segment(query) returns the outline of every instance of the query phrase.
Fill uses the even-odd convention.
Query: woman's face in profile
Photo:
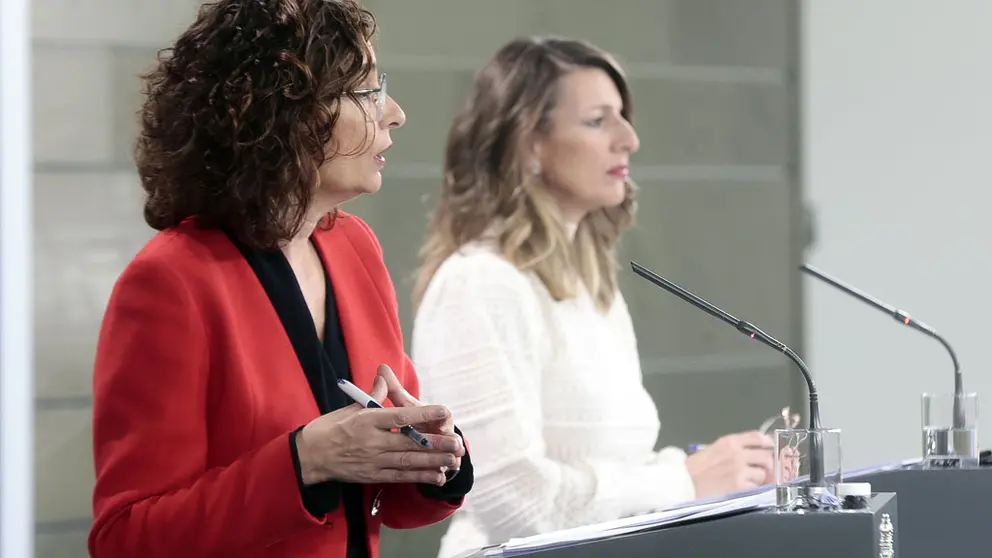
[[[342,97],[339,117],[334,127],[332,138],[327,150],[331,157],[320,169],[320,185],[316,195],[331,199],[335,205],[363,194],[377,192],[382,184],[381,170],[385,165],[384,153],[392,144],[390,130],[404,125],[405,114],[398,104],[383,91],[385,84],[373,63],[373,70],[358,89],[358,104],[347,97]]]
[[[589,212],[621,204],[626,196],[629,156],[639,148],[639,139],[633,127],[621,114],[623,106],[621,94],[607,73],[601,69],[583,68],[565,75],[558,83],[558,101],[551,113],[549,131],[535,144],[542,178],[548,185],[568,220],[576,222]]]

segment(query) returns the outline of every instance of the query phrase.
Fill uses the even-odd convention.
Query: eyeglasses
[[[768,418],[758,427],[758,432],[763,435],[767,435],[781,424],[781,428],[785,430],[793,430],[798,426],[801,420],[800,414],[792,413],[788,405],[781,410],[779,414]],[[708,444],[690,444],[689,449],[689,453],[700,451],[706,448]]]
[[[759,426],[758,431],[762,434],[766,434],[774,428],[777,424],[782,423],[782,429],[789,430],[795,429],[798,425],[801,419],[800,415],[791,412],[790,407],[786,406],[781,410],[780,414],[767,419]]]
[[[379,87],[374,89],[362,89],[353,91],[354,94],[360,96],[366,96],[375,94],[376,116],[376,122],[381,122],[383,117],[385,103],[387,95],[386,73],[381,73],[379,81]]]

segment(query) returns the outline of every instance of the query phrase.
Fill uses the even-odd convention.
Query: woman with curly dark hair
[[[386,94],[386,76],[378,71],[371,43],[375,19],[352,0],[222,0],[202,7],[194,23],[159,58],[158,67],[148,75],[135,158],[146,194],[145,219],[158,233],[129,264],[116,283],[101,328],[94,370],[94,521],[88,542],[92,557],[352,557],[377,555],[379,527],[414,528],[438,522],[457,510],[473,482],[472,466],[448,408],[418,403],[418,380],[403,346],[395,296],[377,239],[363,221],[335,209],[344,201],[379,189],[391,132],[406,120],[401,108]],[[337,388],[348,379],[386,407],[362,409]],[[410,424],[425,436],[427,444],[418,444],[396,429]]]

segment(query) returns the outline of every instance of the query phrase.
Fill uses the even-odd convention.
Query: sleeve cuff
[[[430,484],[419,484],[418,488],[420,493],[427,498],[447,502],[451,504],[458,504],[470,491],[474,484],[474,471],[469,452],[466,445],[466,453],[461,459],[461,467],[456,475],[442,486],[438,486]],[[465,445],[464,437],[457,425],[454,430],[457,435],[462,438],[463,445]]]
[[[291,453],[301,499],[305,509],[315,518],[322,518],[336,509],[340,505],[341,497],[341,487],[339,483],[332,481],[328,481],[308,486],[303,483],[302,470],[296,440],[297,434],[304,428],[301,427],[291,433],[289,439]]]

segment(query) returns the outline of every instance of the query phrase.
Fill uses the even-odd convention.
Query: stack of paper
[[[765,486],[755,489],[710,499],[692,501],[663,511],[564,530],[522,538],[516,538],[500,545],[465,553],[464,557],[510,557],[533,551],[583,543],[641,531],[666,527],[701,519],[773,507],[775,503],[775,491],[773,486]],[[846,471],[844,475],[845,480],[854,479],[867,474],[913,466],[919,463],[920,459],[908,459],[898,462]]]
[[[679,507],[648,514],[522,538],[513,539],[491,550],[486,556],[500,556],[509,557],[531,551],[570,545],[613,537],[645,530],[671,526],[690,521],[727,514],[765,508],[775,504],[774,488],[764,486],[762,489],[722,498],[703,501],[696,501]]]
[[[844,471],[844,480],[847,481],[859,478],[874,473],[911,468],[919,465],[923,462],[921,458],[910,458],[901,461],[879,465],[865,467]]]

